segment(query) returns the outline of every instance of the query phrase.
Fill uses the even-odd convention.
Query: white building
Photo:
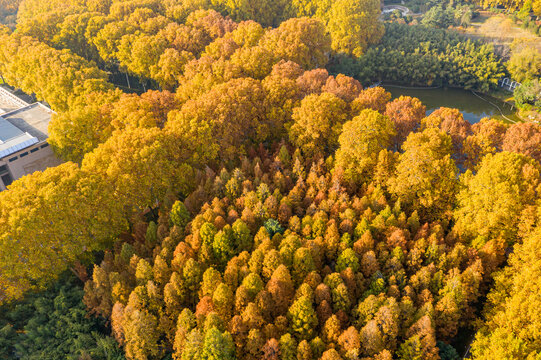
[[[47,142],[48,134],[48,127],[53,111],[39,102],[30,104],[17,97],[4,88],[0,87],[0,191],[5,190],[8,185],[18,178],[36,171],[40,171],[50,167],[59,165],[61,162],[55,155]]]

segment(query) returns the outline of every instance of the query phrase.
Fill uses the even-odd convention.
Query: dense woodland
[[[540,272],[541,170],[541,126],[533,123],[506,124],[489,118],[471,126],[457,109],[441,108],[428,115],[420,100],[404,96],[393,100],[383,87],[368,87],[392,60],[396,82],[408,76],[414,84],[453,85],[486,91],[506,71],[487,45],[464,41],[441,30],[379,22],[379,0],[234,2],[219,0],[50,1],[24,0],[19,8],[16,32],[4,26],[0,33],[0,73],[6,82],[47,102],[56,112],[50,126],[50,143],[66,163],[16,180],[0,197],[0,359],[20,358],[228,360],[458,359],[468,335],[476,333],[471,352],[475,359],[534,359],[541,355],[541,294],[537,285]],[[111,80],[125,74],[152,89],[134,92]]]
[[[71,360],[86,359],[99,359],[120,360],[125,358],[115,339],[107,334],[108,330],[105,319],[97,317],[88,316],[88,311],[82,300],[84,292],[73,275],[62,277],[45,291],[30,295],[21,301],[3,307],[0,319],[0,359],[12,359],[16,358],[33,359],[67,359]]]
[[[342,68],[338,67],[339,71],[347,72],[356,76],[364,83],[382,81],[415,86],[443,86],[458,87],[486,92],[495,87],[498,80],[506,74],[505,69],[500,59],[496,57],[492,45],[468,40],[458,34],[425,26],[411,26],[403,24],[389,23],[386,27],[385,35],[379,45],[371,48],[355,63],[346,60]]]

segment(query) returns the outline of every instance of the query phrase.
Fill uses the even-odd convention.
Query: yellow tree
[[[142,33],[140,34],[131,34],[123,36],[119,44],[119,50],[117,55],[121,69],[129,72],[139,77],[146,78],[152,78],[152,74],[160,72],[157,67],[161,57],[167,47],[167,41],[164,37],[159,35],[153,36]]]
[[[45,286],[76,260],[84,252],[102,248],[116,235],[126,228],[127,224],[122,215],[121,205],[114,200],[113,190],[106,181],[92,173],[88,174],[81,170],[75,163],[68,163],[26,176],[14,182],[8,190],[0,193],[0,245],[3,249],[0,255],[0,302],[20,297],[24,291]]]
[[[275,65],[270,75],[263,79],[262,84],[266,94],[265,107],[267,113],[266,115],[270,124],[270,129],[274,138],[279,139],[283,137],[285,131],[284,124],[291,122],[292,109],[299,105],[301,98],[300,89],[296,82],[296,77],[302,73],[300,66],[292,62],[286,62],[282,61]]]
[[[180,151],[181,147],[172,136],[157,128],[135,128],[115,132],[112,137],[92,152],[86,155],[82,164],[82,169],[87,172],[95,174],[107,180],[114,188],[117,201],[125,207],[128,216],[134,211],[155,205],[157,201],[162,199],[169,188],[186,193],[190,188],[190,179],[193,175],[191,167],[181,163],[185,155]]]
[[[488,300],[484,311],[485,322],[477,334],[471,348],[474,359],[482,360],[497,359],[536,359],[541,357],[541,314],[539,310],[541,306],[541,291],[539,291],[539,279],[541,275],[541,229],[538,228],[535,232],[528,236],[522,244],[516,244],[509,260],[509,265],[495,275],[495,284],[488,296]]]
[[[442,107],[429,114],[429,116],[422,120],[422,128],[424,129],[430,127],[438,128],[447,133],[451,137],[453,145],[453,154],[455,158],[462,159],[463,153],[463,144],[465,139],[471,132],[471,127],[470,123],[466,121],[458,109]]]
[[[141,127],[146,128],[158,127],[163,128],[169,112],[180,107],[179,103],[172,92],[166,91],[158,91],[150,90],[141,95],[131,94],[123,94],[116,103],[111,104],[111,124],[114,129],[121,130],[127,128]]]
[[[472,130],[473,134],[467,137],[464,142],[464,151],[466,158],[465,165],[472,171],[485,155],[499,151],[501,151],[504,136],[508,127],[506,124],[499,120],[485,118],[472,126]]]
[[[514,51],[507,63],[507,67],[513,79],[519,82],[523,82],[541,77],[541,52],[534,46],[524,46],[522,49]]]
[[[169,18],[179,23],[184,23],[189,14],[196,10],[205,9],[210,8],[211,4],[211,0],[185,0],[181,2],[174,0],[164,0],[162,3],[165,9],[165,15]]]
[[[402,146],[403,152],[399,157],[395,176],[389,179],[389,189],[398,199],[418,210],[425,217],[429,219],[440,218],[445,212],[449,211],[453,202],[457,186],[457,180],[458,170],[454,162],[451,158],[452,144],[451,137],[435,128],[429,128],[422,132],[410,134]]]
[[[517,123],[509,127],[503,139],[502,150],[520,153],[530,156],[541,163],[541,125],[533,123]]]
[[[339,142],[340,146],[336,153],[336,161],[335,166],[344,170],[344,174],[347,179],[353,182],[357,182],[368,181],[377,163],[379,151],[389,148],[392,137],[396,134],[394,125],[387,117],[374,110],[366,109],[352,120],[345,123],[339,138]]]
[[[387,104],[385,110],[385,115],[389,117],[396,125],[397,133],[396,137],[394,141],[397,148],[403,143],[409,134],[420,126],[421,120],[425,117],[426,111],[426,107],[421,103],[419,99],[407,96],[400,96],[400,97]]]
[[[53,38],[47,40],[56,48],[66,48],[71,50],[75,53],[85,58],[96,62],[100,61],[99,53],[93,43],[89,41],[88,32],[93,31],[99,31],[105,24],[107,20],[103,14],[90,12],[86,12],[69,15],[61,18],[64,20],[57,26],[57,31]]]
[[[294,334],[301,340],[308,339],[312,336],[314,329],[318,324],[318,320],[312,305],[312,300],[306,296],[302,296],[291,305],[288,312],[288,317],[290,321],[290,327]]]
[[[246,77],[250,77],[256,79],[262,79],[271,73],[272,68],[277,60],[275,54],[261,46],[256,46],[254,47],[248,47],[240,48],[232,55],[230,60],[232,64],[238,66],[239,68]]]
[[[349,115],[347,105],[347,103],[333,94],[325,92],[319,95],[313,94],[306,97],[301,101],[300,106],[293,109],[292,122],[289,131],[289,136],[292,142],[310,156],[317,154],[325,154],[326,152],[335,148],[337,144],[338,137],[342,128],[342,124],[347,120]]]
[[[513,11],[519,9],[525,9],[528,13],[531,8],[537,16],[541,15],[541,1],[537,0],[530,0],[532,1],[526,0],[483,0],[482,2],[483,6],[488,7],[492,7],[503,6],[507,9]]]
[[[104,25],[95,35],[91,37],[91,41],[97,49],[100,56],[103,60],[110,63],[114,62],[117,57],[121,40],[124,35],[130,34],[136,31],[136,28],[132,25],[124,21],[113,21]]]
[[[328,92],[333,94],[339,97],[345,101],[349,103],[355,99],[360,93],[362,89],[362,87],[359,81],[351,77],[342,74],[338,74],[336,77],[332,76],[328,77],[326,83],[321,90],[324,92]]]
[[[112,105],[120,96],[122,92],[119,90],[112,90],[105,92],[94,92],[74,98],[68,111],[59,112],[53,115],[49,127],[49,142],[63,159],[77,162],[81,162],[84,155],[92,150],[109,138],[112,132],[110,111]]]
[[[184,65],[194,58],[192,53],[183,50],[179,51],[173,48],[167,48],[160,56],[157,66],[152,68],[151,77],[159,83],[161,88],[167,90],[173,90],[178,84],[178,80],[184,69]]]
[[[320,18],[325,18],[325,16],[328,12],[332,4],[331,0],[292,0],[291,4],[295,12],[297,17],[307,16],[310,17],[316,16]]]
[[[327,29],[332,37],[332,49],[337,52],[344,53],[358,57],[361,56],[369,45],[378,43],[384,33],[384,28],[379,19],[381,12],[380,8],[381,4],[379,0],[338,0],[332,2],[332,6],[329,11]]]
[[[379,87],[373,87],[362,90],[357,97],[353,101],[351,105],[353,112],[356,114],[365,109],[372,109],[384,114],[386,110],[386,106],[391,98],[391,94],[383,88],[378,86]]]
[[[235,21],[248,20],[253,20],[265,26],[278,26],[287,16],[286,11],[288,2],[284,0],[254,0],[250,1],[236,0],[214,0],[213,3],[217,3],[225,6],[227,12]]]
[[[146,309],[139,309],[129,304],[124,310],[123,317],[123,326],[125,341],[125,349],[127,358],[136,360],[160,357],[162,350],[159,343],[160,333],[158,330],[158,319]]]
[[[306,70],[313,69],[319,67],[324,67],[328,61],[327,55],[330,50],[331,41],[326,33],[324,25],[318,20],[304,17],[291,19],[284,22],[277,28],[267,32],[260,41],[260,45],[276,55],[281,59],[293,61],[300,65]]]
[[[453,214],[456,220],[456,228],[459,234],[471,239],[482,237],[486,242],[488,239],[501,237],[511,243],[517,242],[521,227],[521,217],[535,205],[540,192],[540,166],[536,161],[524,155],[506,152],[501,152],[494,155],[489,154],[482,160],[475,175],[468,171],[460,178],[463,188],[457,196],[458,206]]]
[[[166,129],[185,141],[183,145],[194,152],[193,160],[197,162],[214,161],[219,156],[221,160],[229,160],[237,158],[244,150],[246,145],[264,140],[270,131],[268,122],[265,116],[265,94],[260,82],[250,78],[239,78],[216,86],[198,98],[186,102],[180,111],[173,111],[169,116]]]

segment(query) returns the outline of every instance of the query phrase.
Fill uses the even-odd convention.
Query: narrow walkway
[[[422,90],[438,89],[443,87],[441,85],[439,86],[430,87],[412,86],[411,87],[405,86],[396,85],[390,84],[386,84],[384,83],[380,85],[384,87],[391,87],[403,89]],[[379,85],[381,83],[378,83],[378,87]]]
[[[502,117],[509,121],[513,123],[515,123],[517,122],[505,116],[502,111],[501,108],[492,102],[486,99],[485,99],[476,93],[475,91],[471,90],[472,93],[480,99],[490,104],[499,110]]]
[[[401,12],[402,16],[413,15],[421,15],[421,13],[415,13],[413,12],[408,8],[404,6],[400,5],[388,5],[383,7],[382,12],[384,14],[393,12],[394,10],[398,10]]]

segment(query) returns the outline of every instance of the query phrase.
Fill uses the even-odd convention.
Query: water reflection
[[[510,122],[501,114],[514,121],[520,121],[510,105],[499,100],[480,94],[479,95],[488,101],[481,99],[471,92],[466,90],[449,88],[427,89],[414,89],[383,85],[391,94],[394,99],[402,95],[416,97],[427,107],[427,115],[440,107],[444,107],[457,108],[462,112],[465,119],[471,123],[475,123],[485,117],[489,117],[499,119],[506,122]]]

